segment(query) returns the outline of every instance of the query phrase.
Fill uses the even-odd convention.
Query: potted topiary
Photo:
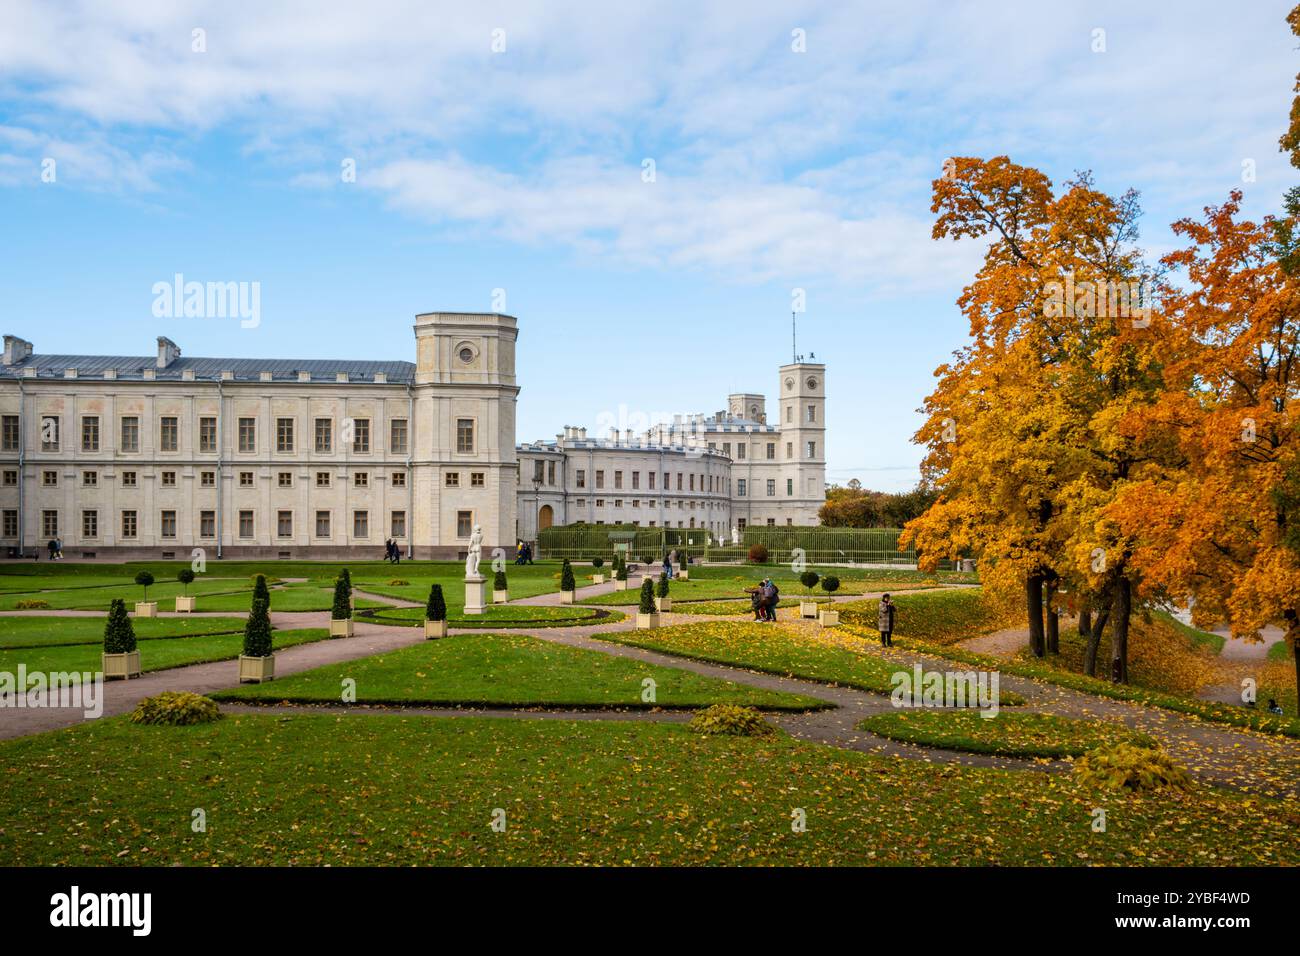
[[[566,557],[562,564],[560,588],[560,604],[575,604],[576,583],[570,561]]]
[[[808,592],[808,600],[800,600],[800,617],[805,618],[816,618],[818,613],[818,603],[812,599],[812,592],[820,580],[820,576],[812,570],[805,570],[800,576],[800,581]]]
[[[353,636],[352,606],[350,600],[350,588],[347,579],[341,574],[335,583],[333,602],[331,611],[330,632],[330,637],[349,637]]]
[[[661,612],[671,611],[672,603],[669,591],[670,585],[666,572],[661,572],[658,581],[656,592],[656,607]]]
[[[151,618],[157,616],[157,602],[147,602],[147,588],[155,583],[155,577],[148,571],[142,570],[136,574],[134,580],[136,584],[142,586],[144,600],[135,604],[135,613],[137,617],[147,617]]]
[[[690,560],[689,555],[683,552],[679,557],[679,567],[675,570],[674,575],[678,580],[686,581],[690,579],[689,566]]]
[[[598,557],[592,559],[592,567],[598,572],[603,566],[605,559]],[[604,573],[593,573],[592,580],[594,584],[603,584],[605,580]]]
[[[839,622],[839,611],[832,608],[827,608],[820,611],[820,625],[825,626],[837,626]],[[838,578],[828,574],[821,580],[821,585],[828,595],[832,595],[840,588],[840,582]]]
[[[102,667],[105,679],[128,679],[141,673],[140,658],[133,626],[122,599],[113,599],[105,625]]]
[[[272,629],[269,614],[269,605],[266,599],[255,596],[245,628],[242,653],[239,658],[239,682],[261,682],[273,680],[275,663],[273,651]]]
[[[266,578],[263,574],[257,574],[254,580],[253,597],[254,601],[260,599],[266,602],[269,610],[271,598]]]
[[[654,583],[647,577],[642,584],[638,612],[636,616],[636,629],[643,629],[657,628],[660,624],[660,617],[655,602]]]
[[[628,587],[628,572],[625,561],[620,556],[615,573],[614,587],[616,591],[625,591]]]
[[[189,568],[185,568],[177,573],[177,579],[183,586],[186,593],[175,597],[175,612],[193,612],[195,608],[195,598],[188,595],[188,585],[195,580],[195,572]]]
[[[447,611],[443,592],[440,584],[435,583],[431,586],[426,608],[426,613],[424,623],[424,636],[428,639],[445,638],[447,634]]]
[[[348,603],[349,607],[355,609],[355,603],[353,593],[353,589],[350,577],[350,571],[344,567],[341,571],[340,577],[345,584]]]
[[[499,570],[494,573],[493,596],[493,604],[504,604],[509,601],[508,584],[506,575],[504,570]]]

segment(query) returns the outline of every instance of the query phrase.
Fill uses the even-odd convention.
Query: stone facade
[[[380,557],[388,537],[415,557],[462,557],[474,523],[483,524],[486,547],[513,546],[518,468],[515,457],[515,318],[496,314],[432,313],[415,317],[416,362],[183,358],[175,343],[160,337],[156,357],[40,355],[23,339],[7,335],[0,373],[0,549],[30,552],[59,537],[69,560],[90,554],[148,558],[187,557],[199,547],[210,557]]]

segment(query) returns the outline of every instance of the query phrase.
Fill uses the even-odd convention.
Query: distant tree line
[[[862,528],[874,528],[878,527],[901,528],[908,522],[924,514],[938,496],[923,482],[907,492],[890,493],[864,489],[856,478],[844,486],[835,485],[828,489],[826,501],[819,511],[820,523],[829,527]]]

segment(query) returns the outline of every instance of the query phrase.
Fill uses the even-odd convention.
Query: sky
[[[826,363],[828,480],[891,491],[913,486],[924,450],[911,442],[935,369],[965,342],[966,324],[954,303],[982,257],[978,243],[931,240],[930,185],[949,156],[1008,156],[1060,182],[1089,169],[1103,190],[1142,192],[1144,246],[1152,257],[1177,247],[1168,225],[1243,190],[1248,215],[1271,213],[1300,177],[1278,150],[1300,61],[1283,2],[1161,2],[657,3],[203,2],[0,0],[0,331],[29,338],[42,353],[152,354],[162,334],[193,356],[414,360],[413,316],[428,311],[502,311],[519,317],[519,441],[553,437],[567,425],[725,408],[728,392],[777,393],[777,366],[792,359],[791,310],[798,306],[798,352]],[[155,284],[186,281],[258,284],[258,319],[157,314]]]

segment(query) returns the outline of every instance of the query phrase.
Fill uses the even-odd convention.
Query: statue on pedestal
[[[481,558],[483,537],[481,525],[475,524],[470,540],[466,565],[466,580],[480,579],[479,566]]]

